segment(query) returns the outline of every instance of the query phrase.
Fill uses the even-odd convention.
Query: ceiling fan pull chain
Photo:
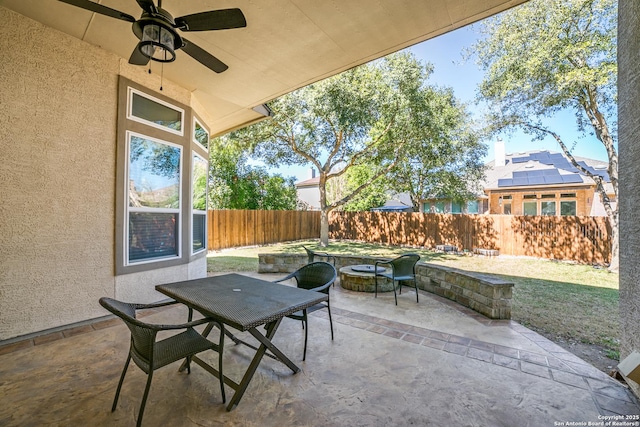
[[[163,89],[163,73],[164,63],[161,63],[161,78],[160,91],[164,90]],[[165,55],[166,57],[166,52]]]

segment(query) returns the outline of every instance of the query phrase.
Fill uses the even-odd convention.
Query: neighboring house
[[[295,184],[297,193],[298,205],[304,207],[309,210],[320,210],[320,204],[319,177],[315,177],[314,170],[311,178],[297,183]]]
[[[315,170],[311,169],[311,178],[299,182],[295,184],[297,192],[298,205],[309,210],[320,210],[320,204],[319,177],[315,177]],[[377,208],[371,209],[374,211],[399,212],[412,212],[411,200],[407,194],[397,194],[399,195],[390,196],[385,204]]]
[[[543,151],[532,151],[519,153],[505,154],[503,141],[496,143],[496,158],[487,164],[486,180],[483,184],[483,193],[475,200],[464,203],[459,203],[444,199],[436,199],[426,200],[423,204],[423,211],[443,213],[476,213],[517,215],[577,216],[606,216],[605,211],[599,196],[596,192],[596,185],[594,181],[577,170],[562,153]],[[594,173],[603,176],[607,184],[605,188],[610,199],[615,203],[615,197],[607,172],[607,162],[577,157],[578,163]]]

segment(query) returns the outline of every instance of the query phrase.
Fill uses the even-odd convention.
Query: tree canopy
[[[249,166],[246,151],[224,137],[215,139],[211,141],[210,171],[209,175],[210,183],[210,208],[215,209],[252,209],[275,210],[295,210],[297,202],[297,197],[293,177],[285,178],[280,175],[270,175],[264,167]]]
[[[349,209],[366,207],[380,198],[381,189],[373,190],[372,183],[384,182],[388,190],[396,173],[404,173],[408,167],[432,167],[425,162],[411,162],[408,158],[424,151],[439,151],[431,144],[450,135],[449,130],[435,125],[443,118],[442,102],[451,102],[451,97],[436,101],[431,98],[441,96],[439,91],[429,89],[427,80],[432,72],[432,65],[420,63],[411,53],[398,53],[347,71],[341,74],[310,85],[277,99],[269,104],[273,114],[271,118],[231,134],[230,138],[243,144],[269,165],[297,164],[310,165],[318,170],[321,214],[321,244],[328,244],[328,212],[345,206]],[[331,180],[340,191],[328,191]],[[344,184],[335,184],[340,179]],[[404,168],[396,169],[402,163]]]
[[[592,132],[607,152],[609,165],[607,171],[616,200],[618,192],[618,160],[616,135],[617,73],[616,51],[617,33],[617,0],[533,0],[483,22],[482,28],[483,37],[470,50],[486,73],[479,89],[479,98],[490,103],[492,110],[491,122],[496,130],[518,127],[540,139],[550,134],[556,140],[575,167],[594,180],[612,227],[613,235],[613,254],[610,268],[616,271],[618,262],[618,210],[607,195],[604,176],[597,175],[581,166],[572,155],[573,144],[565,141],[559,133],[544,125],[543,119],[551,117],[562,109],[570,108],[576,113],[576,125],[579,130]]]

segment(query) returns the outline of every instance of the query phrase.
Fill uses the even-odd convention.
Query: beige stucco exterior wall
[[[640,250],[640,194],[638,188],[640,181],[640,117],[638,113],[640,109],[640,59],[640,3],[636,0],[619,0],[618,60],[619,80],[618,86],[619,100],[618,112],[619,126],[619,151],[620,157],[619,170],[620,178],[619,185],[620,243],[620,285],[621,361],[633,351],[640,351],[640,264],[639,260]],[[639,394],[640,386],[630,381],[636,394]]]
[[[206,259],[202,258],[191,264],[127,276],[114,276],[117,84],[119,74],[157,91],[160,76],[147,74],[146,69],[131,66],[119,57],[0,7],[0,50],[2,58],[0,66],[0,219],[0,341],[106,315],[97,302],[102,295],[143,302],[162,298],[152,289],[156,283],[206,276]],[[189,106],[191,93],[164,80],[163,93]],[[208,116],[200,111],[196,111],[206,120]]]

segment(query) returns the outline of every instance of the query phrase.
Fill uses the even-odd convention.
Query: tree
[[[222,137],[211,141],[210,177],[210,206],[214,209],[252,209],[275,210],[295,210],[297,197],[293,177],[284,178],[280,175],[269,175],[265,168],[248,166],[246,153],[236,145]]]
[[[471,48],[486,74],[480,86],[480,98],[489,102],[493,110],[494,130],[521,128],[537,139],[550,135],[556,140],[571,163],[584,174],[594,180],[612,229],[612,258],[609,270],[618,271],[618,211],[605,192],[605,176],[596,174],[581,166],[571,153],[575,143],[570,146],[561,135],[543,124],[543,118],[550,117],[562,109],[569,108],[575,110],[578,129],[584,132],[589,128],[604,147],[608,156],[608,174],[617,202],[618,190],[618,163],[616,127],[617,77],[616,50],[617,0],[534,0],[484,22],[483,29],[484,37]]]
[[[321,245],[326,246],[328,242],[328,213],[351,202],[374,182],[390,174],[403,156],[408,145],[423,140],[418,137],[423,132],[418,126],[414,112],[438,114],[423,105],[428,103],[422,89],[432,71],[432,67],[421,63],[410,53],[399,53],[347,71],[341,74],[303,88],[277,99],[269,105],[273,113],[270,119],[233,133],[231,137],[253,147],[253,153],[270,165],[283,164],[312,164],[319,172],[319,182],[321,218]],[[333,200],[327,197],[327,182],[339,178],[356,166],[369,165],[368,178],[355,187]]]
[[[345,211],[350,211],[354,212],[361,211],[367,211],[373,208],[383,205],[387,200],[388,196],[387,184],[382,178],[374,181],[364,190],[354,197],[341,208]],[[337,194],[337,198],[343,198],[345,194],[352,192],[364,183],[371,181],[375,168],[370,165],[363,164],[352,167],[344,176],[344,182],[335,186],[343,191]]]
[[[420,202],[425,199],[434,198],[445,198],[457,200],[476,200],[485,168],[482,160],[486,152],[486,146],[480,140],[480,133],[472,129],[473,122],[467,109],[455,98],[451,88],[423,86],[421,96],[429,102],[417,105],[424,109],[420,111],[412,110],[413,126],[418,130],[413,139],[405,148],[405,154],[394,170],[389,179],[389,184],[395,191],[409,193],[415,213],[420,211]]]

